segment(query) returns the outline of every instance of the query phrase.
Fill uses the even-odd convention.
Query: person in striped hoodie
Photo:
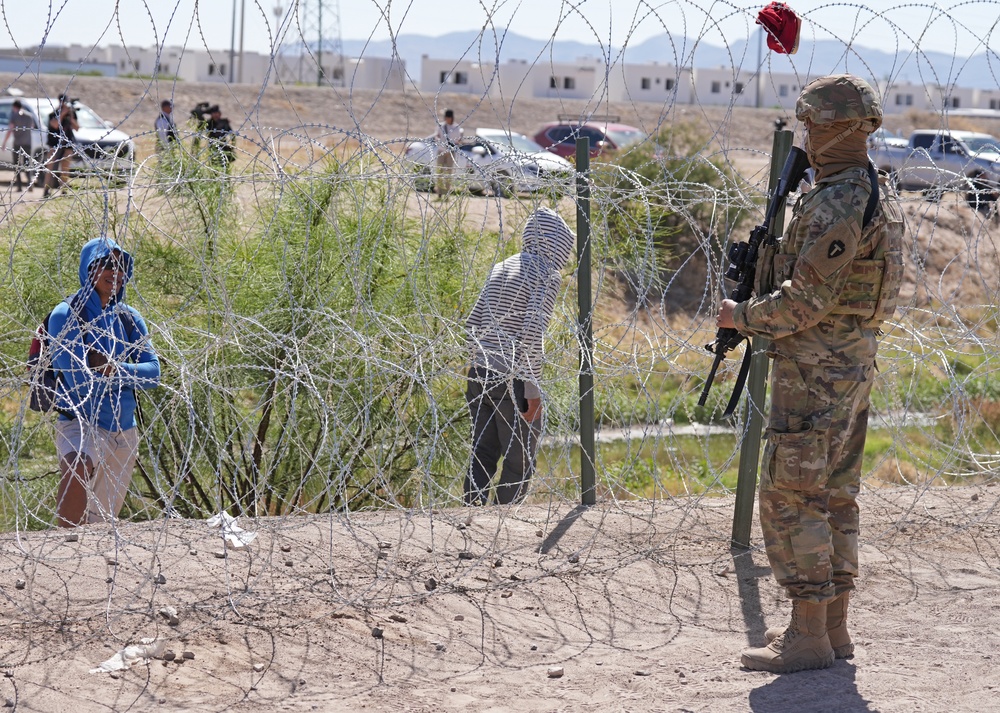
[[[552,314],[561,284],[561,272],[573,251],[575,236],[561,217],[551,209],[541,208],[530,215],[523,231],[522,252],[512,256],[494,266],[467,321],[467,340],[471,355],[466,397],[472,420],[472,459],[464,482],[464,501],[470,505],[490,503],[490,489],[502,456],[503,465],[495,491],[495,503],[508,504],[522,501],[534,470],[542,413],[541,375],[544,333]]]

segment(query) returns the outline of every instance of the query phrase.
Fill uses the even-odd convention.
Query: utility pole
[[[243,83],[244,51],[244,36],[245,14],[245,0],[241,0],[240,17],[240,30],[239,53],[239,65],[238,82]]]
[[[301,4],[301,41],[305,49],[311,42],[311,38],[315,38],[316,86],[343,86],[344,71],[343,48],[341,35],[340,6],[339,0],[299,0]],[[326,43],[327,38],[332,38],[334,44],[329,48]]]
[[[232,18],[231,25],[231,40],[229,58],[228,79],[229,83],[233,83],[234,79],[234,69],[233,67],[235,59],[235,40],[236,24],[237,0],[233,0]]]
[[[323,50],[323,35],[322,20],[323,0],[317,0],[317,34],[318,38],[317,47],[317,86],[322,86],[324,73],[322,60]]]
[[[763,74],[762,56],[763,48],[764,28],[760,26],[758,33],[757,73],[755,82],[756,92],[755,107],[760,109],[762,100],[761,95],[761,85]]]

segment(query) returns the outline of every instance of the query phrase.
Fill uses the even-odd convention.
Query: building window
[[[160,68],[160,72],[166,75],[169,75],[170,71],[170,69],[169,65],[162,65]]]
[[[674,80],[669,78],[665,80],[664,85],[666,90],[669,91],[673,89],[674,87]]]
[[[716,94],[721,93],[721,85],[719,81],[712,81],[711,86],[711,93]]]
[[[787,97],[789,92],[788,89],[788,85],[782,85],[779,85],[779,89],[778,93],[780,97]]]
[[[140,61],[138,60],[134,60],[132,61],[133,71],[138,72],[140,71]]]
[[[735,82],[733,92],[735,94],[742,94],[745,85],[741,82]]]
[[[903,105],[904,101],[904,99],[903,95],[899,94],[898,93],[895,97],[895,102],[896,106]]]
[[[960,97],[950,97],[948,103],[951,108],[960,108]]]
[[[557,78],[553,76],[550,77],[549,87],[550,89],[554,89],[558,87],[558,85]]]
[[[210,63],[208,66],[208,75],[212,77],[215,73],[215,69],[216,69],[215,65]]]
[[[223,76],[226,72],[226,66],[225,64],[222,64],[218,65],[218,74]]]
[[[447,82],[448,76],[448,72],[442,70],[439,74],[439,84],[446,84]]]
[[[913,103],[913,95],[908,93],[905,97],[905,104],[910,107]]]
[[[459,85],[464,85],[468,84],[468,74],[465,72],[455,72],[454,77],[454,84]]]
[[[649,78],[641,78],[641,89],[645,90],[649,90],[651,87],[651,82]]]
[[[998,108],[998,104],[996,99],[990,99],[989,102],[989,107],[991,110],[995,110]]]
[[[565,77],[563,83],[563,88],[569,90],[575,89],[575,78],[571,77]]]

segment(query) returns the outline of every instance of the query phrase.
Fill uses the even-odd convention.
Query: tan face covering
[[[866,142],[872,122],[868,121],[851,121],[808,126],[806,133],[805,148],[811,165],[817,172],[817,180],[853,167],[866,167],[869,161]]]

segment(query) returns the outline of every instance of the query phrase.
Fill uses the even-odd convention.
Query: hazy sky
[[[719,44],[745,39],[756,30],[754,18],[765,2],[678,0],[667,2],[627,0],[339,0],[323,0],[323,26],[333,35],[338,5],[342,39],[385,39],[395,34],[410,33],[436,36],[453,31],[507,27],[528,37],[622,45],[668,32]],[[0,0],[4,26],[0,46],[32,46],[44,41],[54,44],[110,45],[124,43],[149,47],[154,43],[216,49],[229,49],[233,28],[233,1],[223,0]],[[989,47],[1000,50],[997,26],[1000,15],[1000,0],[947,0],[936,3],[873,0],[867,3],[808,0],[788,0],[803,19],[802,39],[838,37],[865,46],[908,49],[918,42],[922,48],[966,56]],[[275,42],[276,28],[286,28],[285,43],[299,37],[292,0],[237,0],[237,6],[245,6],[244,45],[247,50],[268,52]],[[318,0],[299,0],[298,16],[316,14]],[[315,28],[316,20],[301,16],[300,22]]]

